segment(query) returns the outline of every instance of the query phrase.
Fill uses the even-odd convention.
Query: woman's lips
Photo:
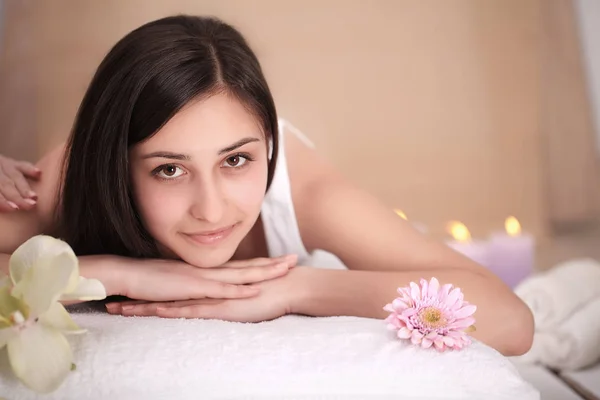
[[[235,224],[230,226],[223,228],[215,230],[193,233],[184,233],[184,237],[185,236],[194,242],[198,244],[205,245],[212,245],[217,244],[225,240],[233,231],[237,224]]]

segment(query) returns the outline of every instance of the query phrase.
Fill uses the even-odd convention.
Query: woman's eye
[[[244,165],[248,160],[247,158],[241,155],[236,155],[230,157],[226,159],[226,165],[227,167],[238,168]]]
[[[179,167],[175,165],[164,165],[157,170],[157,175],[162,178],[165,179],[173,179],[178,177],[182,175],[183,174],[183,170]]]

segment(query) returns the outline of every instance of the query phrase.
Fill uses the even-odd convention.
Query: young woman
[[[28,238],[43,233],[67,240],[80,259],[81,275],[103,281],[109,295],[122,295],[139,301],[107,304],[110,314],[219,319],[235,321],[264,321],[292,313],[314,316],[340,315],[385,318],[383,306],[396,296],[396,288],[431,276],[461,288],[469,302],[477,305],[477,330],[473,336],[507,355],[523,354],[530,346],[533,334],[532,313],[494,274],[434,240],[423,236],[370,195],[351,184],[297,137],[280,132],[274,103],[258,61],[242,36],[233,27],[213,18],[174,16],[147,23],[121,39],[101,63],[83,99],[68,143],[45,156],[36,164],[43,174],[30,183],[38,198],[28,197],[16,168],[8,181],[36,206],[0,214],[0,268],[6,272],[9,255]],[[336,255],[348,269],[317,268],[311,261],[311,253],[318,248]]]

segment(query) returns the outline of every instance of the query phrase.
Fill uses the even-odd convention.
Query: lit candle
[[[457,221],[453,221],[448,224],[448,231],[454,240],[446,242],[448,246],[479,264],[486,267],[489,265],[489,255],[488,242],[481,240],[473,240],[469,231],[463,223]]]
[[[535,259],[535,240],[533,236],[522,232],[520,223],[516,218],[511,216],[505,220],[505,232],[495,232],[490,235],[490,269],[497,275],[510,287],[514,289],[523,279],[527,277],[533,272]]]
[[[417,230],[423,234],[427,233],[428,231],[427,227],[424,223],[414,222],[410,221],[411,225]],[[401,218],[407,221],[408,221],[407,215],[401,210],[399,209],[395,209],[394,212]]]

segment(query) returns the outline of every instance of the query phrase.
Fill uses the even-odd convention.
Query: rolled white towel
[[[530,308],[534,316],[537,331],[546,331],[558,325],[576,311],[600,296],[600,263],[590,258],[582,258],[569,261],[558,265],[549,271],[537,274],[525,280],[515,288],[515,292]]]
[[[583,307],[552,330],[543,332],[538,331],[534,334],[533,345],[529,352],[519,357],[513,357],[517,362],[534,363],[560,370],[578,370],[591,365],[600,360],[600,297]]]

